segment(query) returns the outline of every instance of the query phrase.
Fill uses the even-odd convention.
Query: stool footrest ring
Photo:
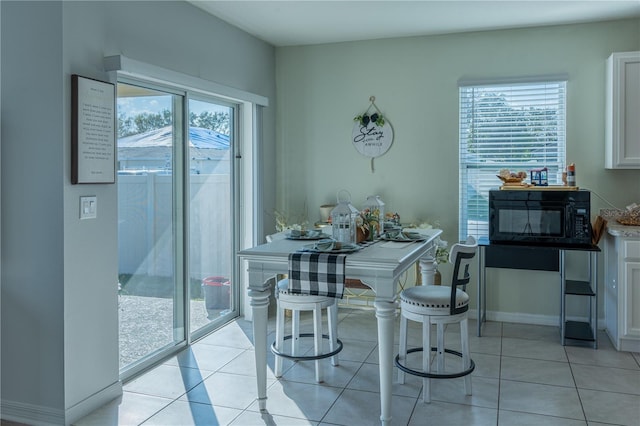
[[[475,368],[475,362],[470,358],[470,367],[464,371],[453,373],[428,373],[421,371],[412,369],[401,364],[399,360],[399,353],[395,358],[395,365],[401,370],[406,373],[417,376],[436,379],[446,379],[463,377],[473,372]],[[446,353],[452,354],[462,358],[462,353],[449,349],[445,349]],[[415,352],[419,352],[423,351],[423,348],[414,348],[407,351],[407,354]],[[430,351],[437,352],[437,347],[432,347]]]
[[[284,353],[280,352],[276,347],[276,341],[271,346],[271,350],[274,355],[284,358],[292,360],[306,361],[323,359],[337,355],[343,348],[343,344],[340,339],[336,339],[338,347],[334,350],[328,353],[316,355],[300,356],[294,356]],[[303,333],[298,337],[313,337],[316,335],[312,333]],[[283,340],[288,340],[292,339],[292,335],[286,335]],[[323,333],[322,338],[328,340],[329,336]]]

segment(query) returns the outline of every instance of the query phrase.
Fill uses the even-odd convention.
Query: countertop
[[[607,222],[606,230],[609,234],[615,237],[636,238],[640,238],[640,226],[633,226],[623,225],[617,222],[616,218],[623,216],[626,212],[624,210],[612,209],[601,209],[600,214]]]

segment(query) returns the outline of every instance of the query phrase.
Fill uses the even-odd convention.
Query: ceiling
[[[261,1],[238,0],[232,1],[204,0],[186,0],[207,12],[275,46],[289,46],[330,43],[361,40],[464,32],[589,22],[636,17],[640,17],[640,0],[612,1],[577,0],[567,1],[508,1],[457,0],[441,1],[401,1],[397,0],[375,1],[360,0],[354,1],[335,0]]]

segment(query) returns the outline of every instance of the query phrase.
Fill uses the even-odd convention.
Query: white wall
[[[102,63],[103,57],[117,54],[270,98],[272,106],[275,93],[275,59],[272,47],[184,2],[61,2],[15,2],[1,1],[2,74],[2,189],[2,292],[1,296],[2,344],[2,417],[29,422],[67,423],[120,392],[118,373],[117,260],[117,185],[70,185],[70,75],[74,73],[107,81]],[[99,216],[94,220],[78,220],[80,195],[97,195]],[[274,155],[274,108],[266,108],[264,116],[264,151]],[[265,200],[275,200],[273,173],[264,176]]]
[[[438,220],[444,230],[444,239],[452,242],[458,240],[458,80],[463,77],[492,78],[568,73],[567,161],[577,163],[577,185],[593,190],[619,207],[640,200],[640,172],[604,170],[604,130],[605,60],[614,51],[640,50],[640,19],[613,22],[354,42],[277,49],[277,209],[295,217],[307,209],[310,223],[319,219],[319,205],[335,201],[336,190],[346,188],[351,192],[354,204],[359,208],[369,194],[379,194],[386,204],[386,210],[399,212],[403,222]],[[550,321],[559,313],[559,292],[557,274],[532,272],[523,281],[521,271],[489,271],[488,310],[533,315],[527,320]],[[394,129],[395,140],[389,152],[375,161],[375,173],[370,172],[370,162],[353,148],[350,140],[354,117],[367,109],[371,95]],[[595,215],[605,204],[594,195],[591,206]],[[450,279],[450,271],[444,269],[444,280]]]
[[[63,257],[63,149],[62,139],[64,124],[63,104],[62,57],[62,12],[59,4],[53,3],[37,6],[31,3],[19,8],[17,4],[2,2],[1,40],[2,88],[2,165],[2,217],[1,362],[2,398],[24,404],[26,409],[40,407],[61,409],[64,403],[63,382],[63,312],[64,280]],[[21,40],[20,46],[10,40]]]

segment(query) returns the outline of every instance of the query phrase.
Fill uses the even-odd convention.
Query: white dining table
[[[425,241],[405,243],[381,240],[346,256],[345,274],[348,278],[359,279],[375,292],[375,308],[378,330],[381,424],[386,425],[391,424],[391,411],[393,366],[394,320],[397,314],[398,278],[418,261],[420,266],[423,285],[433,284],[433,279],[436,269],[434,240],[443,232],[438,229],[419,230],[425,235]],[[288,257],[290,253],[301,250],[310,241],[283,239],[241,250],[238,255],[240,260],[245,262],[248,275],[248,294],[252,311],[252,317],[255,353],[257,385],[257,395],[260,410],[267,410],[267,320],[269,300],[273,290],[270,279],[279,274],[288,273]]]

